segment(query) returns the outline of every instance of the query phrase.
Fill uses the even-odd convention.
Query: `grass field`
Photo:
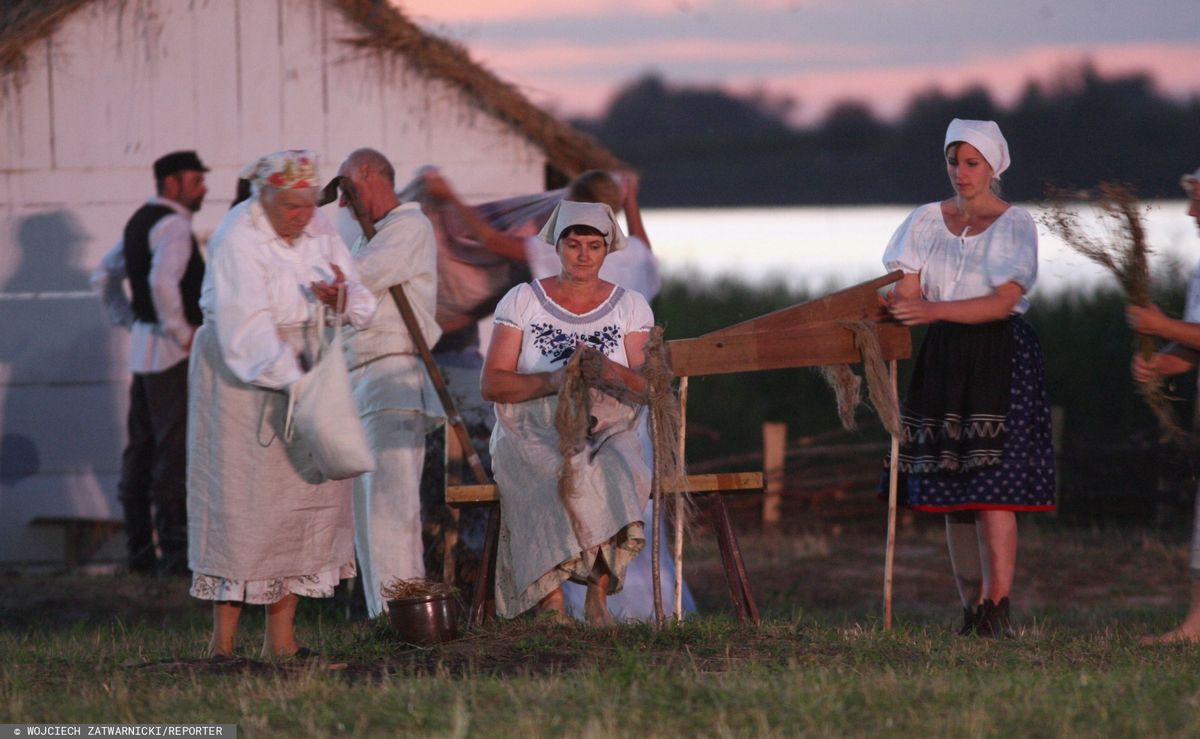
[[[208,609],[186,597],[186,581],[114,576],[37,576],[10,574],[0,580],[0,722],[237,723],[243,736],[830,736],[1192,736],[1200,734],[1200,647],[1138,647],[1136,636],[1167,628],[1182,615],[1187,584],[1184,545],[1174,537],[1071,529],[1044,522],[1024,531],[1015,610],[1021,638],[1006,643],[953,636],[959,613],[938,528],[925,522],[901,529],[896,572],[896,629],[881,628],[882,536],[873,531],[746,533],[741,542],[765,622],[758,628],[739,625],[728,616],[728,597],[718,556],[702,534],[689,549],[687,575],[704,613],[690,622],[657,632],[645,625],[598,630],[523,620],[492,625],[437,648],[419,649],[394,642],[385,624],[348,621],[332,604],[305,601],[300,636],[342,668],[248,660],[233,667],[211,665],[198,657],[208,629]],[[242,642],[249,657],[261,636],[260,615],[248,612]]]

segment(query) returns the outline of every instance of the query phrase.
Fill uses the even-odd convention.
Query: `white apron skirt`
[[[494,475],[500,492],[501,520],[496,569],[496,613],[510,619],[531,608],[567,579],[586,581],[598,556],[602,557],[612,575],[609,592],[620,592],[627,567],[645,545],[642,510],[650,495],[651,469],[646,463],[638,433],[639,410],[594,393],[592,409],[602,433],[588,440],[587,447],[572,459],[577,495],[564,501],[557,491],[562,462],[554,420],[557,398],[552,396],[514,404],[496,404],[497,424],[490,441]]]
[[[189,381],[187,493],[188,507],[189,565],[194,574],[192,594],[202,599],[273,603],[289,592],[311,596],[329,596],[338,579],[354,575],[354,561],[351,480],[325,481],[302,447],[284,442],[283,431],[287,407],[287,392],[266,389],[241,382],[223,362],[214,326],[206,323],[197,331],[190,360]],[[280,335],[310,365],[304,328],[280,329]],[[315,349],[316,331],[310,328],[307,344]]]

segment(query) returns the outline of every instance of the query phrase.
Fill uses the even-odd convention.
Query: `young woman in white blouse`
[[[1017,512],[1055,510],[1055,479],[1043,356],[1035,333],[1021,317],[1030,305],[1026,297],[1037,275],[1037,230],[1030,213],[999,198],[999,177],[1009,164],[1008,145],[995,122],[954,119],[948,127],[944,143],[947,171],[955,196],[925,205],[912,212],[892,237],[882,260],[888,268],[906,273],[887,300],[891,314],[906,325],[929,325],[902,408],[903,431],[899,467],[902,497],[912,509],[945,514],[952,565],[963,606],[962,635],[1013,637],[1008,607],[1017,554]]]

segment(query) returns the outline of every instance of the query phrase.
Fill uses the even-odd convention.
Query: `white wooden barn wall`
[[[111,327],[88,287],[88,274],[118,237],[128,216],[153,192],[151,161],[169,150],[195,148],[210,167],[209,196],[194,225],[202,240],[212,233],[232,198],[238,170],[255,157],[284,147],[317,149],[325,178],[351,149],[369,144],[390,156],[402,181],[424,163],[440,165],[468,197],[482,199],[535,191],[543,187],[544,152],[475,106],[456,88],[424,77],[395,54],[358,50],[338,40],[362,35],[334,6],[318,0],[98,0],[69,16],[53,36],[28,47],[28,66],[19,78],[0,79],[0,537],[0,562],[48,562],[63,558],[61,533],[27,525],[36,516],[74,515],[121,518],[116,489],[127,404],[126,332]]]

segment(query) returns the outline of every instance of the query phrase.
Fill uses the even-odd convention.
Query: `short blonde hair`
[[[585,171],[573,179],[567,188],[566,199],[578,202],[603,203],[608,205],[615,213],[621,210],[622,201],[620,187],[612,175],[605,171],[592,169]]]

